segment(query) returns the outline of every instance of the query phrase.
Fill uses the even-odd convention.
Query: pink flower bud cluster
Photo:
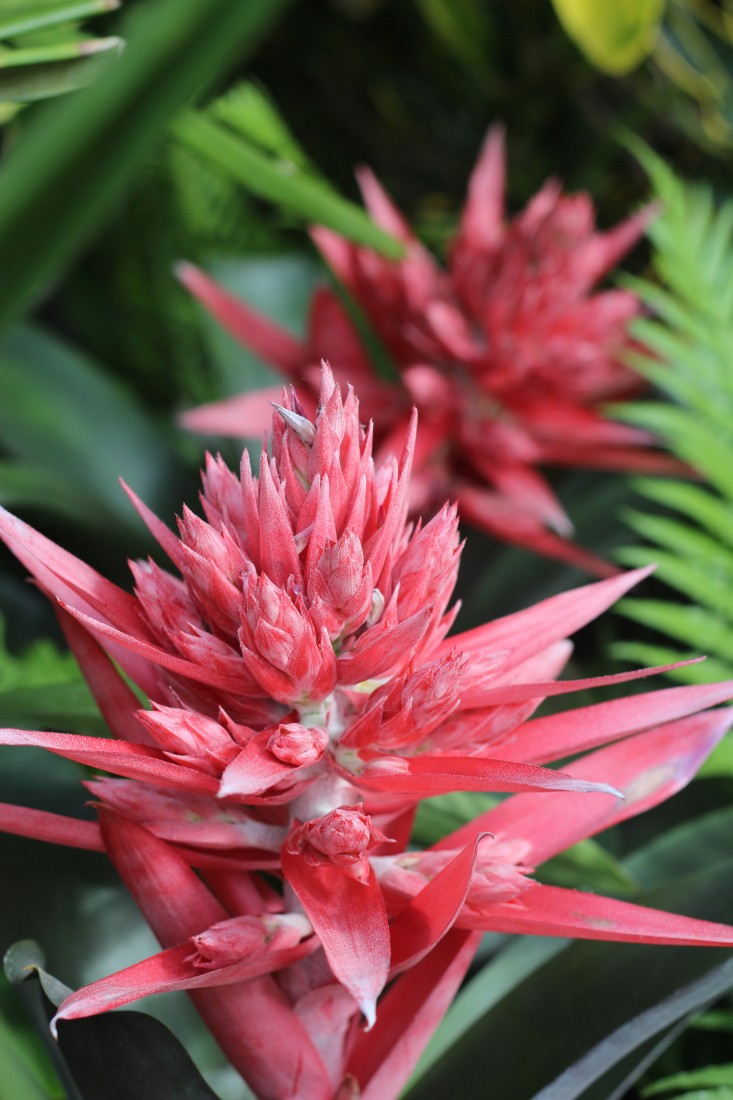
[[[60,1008],[60,1019],[89,1015],[162,991],[187,988],[220,1044],[258,1095],[285,1100],[332,1100],[356,1083],[367,1100],[394,1100],[466,970],[483,930],[731,946],[733,929],[536,883],[531,869],[577,841],[662,801],[684,785],[733,720],[733,710],[697,712],[731,698],[733,684],[678,687],[528,720],[544,698],[599,682],[556,680],[571,649],[567,636],[593,619],[645,574],[645,570],[593,584],[447,639],[456,611],[448,609],[460,557],[455,507],[443,506],[425,526],[407,519],[409,480],[416,444],[416,417],[411,418],[401,456],[373,462],[371,426],[363,427],[353,391],[343,394],[324,365],[315,417],[310,419],[292,391],[276,406],[271,442],[254,477],[245,452],[239,477],[218,458],[207,461],[201,500],[204,519],[185,508],[177,537],[131,493],[134,504],[179,574],[150,562],[133,564],[135,595],[125,592],[0,508],[0,534],[60,607],[61,622],[113,735],[109,738],[43,731],[0,730],[0,744],[35,745],[112,774],[85,782],[98,806],[98,823],[0,805],[0,829],[108,853],[165,950],[71,995]],[[408,850],[417,804],[426,797],[457,791],[493,791],[513,794],[424,852]],[[405,1025],[404,1004],[421,1003],[427,989],[431,1008]],[[643,670],[598,678],[604,685],[648,675]],[[358,1019],[373,1026],[380,1012],[373,1051]],[[150,697],[145,710],[119,670]],[[385,1048],[385,1037],[407,1029],[408,1041]],[[565,771],[543,766],[572,757]]]

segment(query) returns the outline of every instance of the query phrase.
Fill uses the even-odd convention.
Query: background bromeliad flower
[[[503,130],[492,128],[469,184],[467,203],[444,270],[419,242],[369,170],[357,173],[365,201],[374,221],[404,243],[404,259],[391,261],[320,226],[311,235],[338,279],[354,299],[390,355],[397,374],[390,381],[381,377],[347,312],[333,291],[321,287],[312,299],[306,339],[300,342],[230,295],[192,265],[180,265],[180,279],[228,330],[258,355],[306,388],[304,400],[310,412],[315,406],[320,356],[333,359],[339,381],[356,384],[365,413],[374,419],[378,456],[398,448],[414,404],[420,410],[421,426],[411,490],[412,514],[432,515],[447,498],[457,500],[463,519],[495,536],[607,576],[613,568],[571,542],[572,524],[539,468],[550,464],[586,469],[670,471],[680,466],[652,449],[652,434],[606,419],[602,403],[623,400],[639,391],[640,378],[623,364],[623,353],[634,346],[627,327],[641,309],[636,295],[622,289],[593,290],[639,238],[653,211],[648,207],[607,233],[595,232],[593,207],[588,194],[564,195],[556,181],[549,181],[516,218],[506,222],[504,204],[505,160]],[[265,427],[270,390],[190,410],[181,420],[197,431],[257,437]]]
[[[162,953],[76,992],[63,1003],[58,1018],[80,1017],[164,990],[187,989],[219,1043],[259,1096],[321,1100],[352,1094],[375,1100],[396,1096],[466,972],[483,930],[651,942],[733,946],[732,928],[536,883],[529,876],[536,865],[580,839],[655,805],[682,787],[733,721],[731,710],[698,712],[733,696],[733,683],[669,689],[531,720],[542,698],[596,684],[636,679],[650,670],[579,682],[555,680],[571,649],[566,636],[593,618],[645,574],[641,571],[595,583],[449,639],[454,612],[447,610],[459,561],[455,509],[444,508],[424,527],[405,520],[416,430],[413,416],[401,458],[373,463],[371,427],[364,431],[353,391],[344,398],[325,366],[314,422],[291,392],[274,415],[271,456],[264,450],[256,479],[245,453],[239,478],[219,460],[208,460],[202,498],[205,520],[184,509],[178,539],[130,492],[132,502],[179,572],[178,578],[151,562],[134,564],[135,595],[124,591],[5,511],[0,518],[1,536],[61,609],[61,620],[115,739],[22,730],[0,731],[1,744],[38,746],[118,776],[86,783],[98,804],[99,824],[6,805],[0,809],[0,828],[53,842],[106,851],[160,939]],[[415,806],[424,796],[458,790],[510,791],[512,797],[424,852],[408,849]],[[151,699],[144,710],[112,661]],[[580,753],[586,753],[561,772],[543,765]],[[404,1002],[421,1006],[406,1017]]]

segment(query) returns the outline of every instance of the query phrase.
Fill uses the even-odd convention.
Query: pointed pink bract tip
[[[188,260],[181,260],[174,263],[172,267],[173,274],[181,283],[189,289],[201,279],[203,274],[199,268]]]
[[[361,1011],[366,1021],[365,1032],[371,1031],[376,1022],[376,999],[371,998],[367,1001],[362,1001],[358,1002]]]

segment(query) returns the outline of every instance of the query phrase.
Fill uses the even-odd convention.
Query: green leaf
[[[50,1040],[47,1023],[53,1006],[57,1007],[70,991],[46,970],[43,952],[34,941],[22,941],[13,945],[6,954],[4,962],[6,976],[17,988],[52,1057],[70,1100],[157,1100],[161,1097],[175,1096],[177,1100],[217,1100],[216,1095],[202,1078],[184,1047],[166,1027],[154,1018],[138,1012],[111,1013],[83,1020],[59,1022],[57,1045]]]
[[[12,944],[5,953],[3,960],[3,967],[6,978],[14,985],[20,985],[33,975],[38,978],[45,994],[54,1007],[59,1007],[62,1001],[73,991],[45,971],[46,961],[44,953],[35,940],[23,940]]]
[[[0,39],[15,37],[69,21],[80,20],[115,10],[119,7],[119,0],[63,0],[59,3],[28,5],[0,12]]]
[[[20,506],[39,506],[83,523],[96,522],[97,516],[90,507],[89,496],[77,482],[50,469],[23,463],[0,461],[0,504],[12,510]]]
[[[617,554],[619,560],[634,567],[640,567],[656,563],[656,579],[664,580],[668,584],[676,588],[688,597],[696,600],[713,609],[720,607],[722,589],[717,584],[717,577],[707,575],[703,570],[699,570],[693,562],[689,562],[669,553],[646,547],[635,547],[619,550]]]
[[[43,1064],[44,1052],[18,1028],[11,1027],[4,1019],[0,1018],[0,1093],[6,1100],[49,1100],[53,1086],[50,1068]],[[64,1100],[58,1084],[52,1094],[55,1100]]]
[[[317,267],[309,258],[298,254],[277,255],[236,260],[218,260],[206,266],[217,281],[236,297],[240,297],[261,312],[298,337],[304,334],[307,314],[317,276]],[[203,310],[199,311],[207,353],[213,361],[218,394],[227,396],[285,381],[230,335]]]
[[[8,70],[51,64],[60,61],[67,61],[110,52],[120,55],[123,44],[121,39],[113,37],[102,39],[83,39],[76,41],[50,44],[28,48],[21,48],[10,51],[0,51],[0,76]]]
[[[110,378],[71,347],[39,329],[28,327],[11,331],[0,344],[0,441],[7,452],[33,469],[50,471],[44,500],[42,478],[35,474],[35,501],[56,510],[53,499],[60,482],[76,486],[59,497],[59,502],[72,502],[72,511],[79,511],[81,494],[85,495],[89,522],[99,526],[112,519],[139,532],[139,525],[118,482],[120,475],[155,507],[155,502],[166,498],[177,467],[159,428],[133,401],[120,383]]]
[[[733,738],[728,734],[716,747],[703,763],[698,773],[698,778],[709,778],[718,777],[733,778]]]
[[[45,1054],[50,1061],[63,1087],[63,1092],[67,1100],[88,1100],[80,1092],[56,1044],[51,1037],[48,1026],[54,1007],[70,991],[45,971],[45,957],[43,951],[35,941],[25,940],[13,944],[5,953],[3,963],[4,976],[14,987],[42,1045]]]
[[[721,657],[733,662],[733,634],[728,620],[700,607],[692,605],[680,605],[667,601],[635,600],[629,599],[616,606],[616,611],[696,648],[702,656],[709,651],[715,652]]]
[[[600,3],[596,0],[553,0],[556,13],[566,32],[593,63],[599,68],[614,75],[621,75],[636,67],[653,48],[664,9],[664,0],[616,0],[612,3]]]
[[[97,80],[121,53],[121,40],[116,38],[96,40],[96,49],[89,48],[91,43],[74,44],[64,51],[58,47],[14,52],[14,65],[4,63],[0,57],[0,100],[21,103],[50,98],[83,88]],[[68,53],[68,60],[61,57],[62,53]]]
[[[733,554],[717,540],[683,522],[663,516],[653,515],[637,511],[630,511],[626,515],[627,522],[648,539],[669,551],[694,559],[696,566],[713,575],[717,584],[723,585],[733,580]]]
[[[700,419],[692,420],[689,413],[677,408],[651,402],[627,406],[623,411],[615,410],[619,418],[647,429],[668,442],[671,450],[705,476],[710,483],[728,497],[733,497],[733,469],[728,464],[730,457],[730,442],[716,437]]]
[[[658,563],[656,577],[676,590],[686,600],[623,601],[621,613],[714,658],[698,670],[673,673],[674,678],[701,682],[729,674],[733,653],[733,613],[729,596],[733,582],[733,426],[733,331],[729,322],[733,306],[733,203],[716,207],[710,188],[684,186],[661,160],[633,136],[627,141],[651,176],[663,213],[650,227],[656,270],[664,284],[661,288],[644,279],[633,284],[644,302],[662,318],[640,321],[633,331],[648,348],[648,354],[631,358],[631,365],[671,397],[672,403],[638,402],[617,411],[620,418],[654,432],[675,455],[690,464],[708,484],[704,486],[639,479],[633,485],[644,497],[677,513],[674,518],[637,510],[627,515],[627,521],[650,545],[623,549],[617,554],[624,563]],[[662,651],[655,643],[627,643],[614,649],[636,659],[660,655]]]
[[[394,259],[400,258],[404,250],[400,242],[374,224],[364,210],[342,198],[324,181],[302,171],[290,160],[278,160],[264,154],[242,136],[226,129],[199,113],[188,113],[178,120],[172,130],[178,140],[242,184],[253,193],[294,212],[308,221],[328,226],[355,242],[368,246]]]
[[[720,1009],[704,1013],[691,1022],[690,1027],[697,1030],[710,1031],[733,1032],[733,1012]]]
[[[638,893],[638,883],[617,858],[595,840],[587,839],[576,844],[547,862],[538,870],[537,877],[539,881],[569,888],[581,888],[628,898]]]
[[[273,101],[264,89],[252,83],[245,82],[239,85],[213,102],[207,113],[212,119],[239,133],[245,138],[269,152],[288,160],[305,171],[315,174],[315,169],[294,137]]]
[[[121,61],[90,89],[40,109],[25,128],[21,139],[7,155],[0,178],[0,321],[41,292],[64,265],[83,247],[99,224],[110,215],[141,162],[177,111],[209,86],[235,62],[241,63],[285,7],[286,0],[207,0],[152,0],[131,13],[121,29],[128,44]]]
[[[673,480],[644,478],[646,479],[635,479],[632,483],[634,489],[648,499],[680,512],[697,523],[719,540],[733,548],[733,513],[727,505],[708,490],[701,486]]]
[[[618,1062],[606,1073],[583,1092],[579,1100],[624,1100],[630,1089],[648,1068],[654,1064],[657,1060],[687,1027],[687,1021],[683,1020],[654,1036]]]
[[[693,1071],[674,1074],[656,1081],[642,1089],[642,1097],[656,1096],[666,1092],[680,1090],[691,1090],[697,1088],[715,1088],[719,1086],[728,1086],[718,1095],[733,1097],[733,1064],[727,1065],[709,1066]]]
[[[455,792],[449,794],[422,800],[418,805],[412,840],[421,847],[429,847],[445,836],[487,811],[500,801],[500,796],[475,792]]]
[[[18,657],[6,650],[4,639],[5,631],[4,622],[0,618],[0,712],[4,724],[24,728],[56,728],[105,734],[107,730],[97,706],[73,656],[69,653],[62,653],[47,639],[37,639]]]
[[[662,834],[629,856],[624,863],[626,871],[637,881],[642,882],[646,890],[667,886],[688,875],[693,876],[703,866],[710,870],[719,865],[726,865],[730,860],[730,838],[733,827],[733,809],[723,809],[708,813],[689,821],[685,821]]]
[[[62,1021],[59,1025],[59,1045],[85,1100],[156,1100],[168,1096],[181,1100],[218,1100],[217,1096],[202,1078],[184,1047],[164,1025],[154,1018],[138,1012],[122,1011],[102,1015],[79,1021]],[[114,1074],[109,1073],[111,1064],[116,1068]]]

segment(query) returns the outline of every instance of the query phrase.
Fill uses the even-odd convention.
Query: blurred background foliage
[[[172,267],[183,258],[202,264],[230,288],[298,333],[313,286],[324,275],[303,228],[316,218],[389,254],[397,248],[361,211],[352,169],[363,162],[374,169],[429,247],[441,256],[455,227],[470,169],[489,123],[507,124],[510,209],[519,209],[550,175],[594,195],[601,227],[612,225],[649,196],[650,176],[666,212],[627,264],[652,315],[639,331],[657,358],[637,364],[659,391],[633,414],[700,470],[701,482],[677,485],[579,473],[556,481],[582,543],[607,556],[625,544],[624,562],[666,555],[658,580],[626,605],[626,618],[607,616],[580,635],[573,675],[610,670],[609,652],[644,661],[668,646],[713,653],[702,675],[726,673],[733,659],[730,402],[732,275],[733,26],[730,0],[554,0],[247,0],[126,0],[119,11],[111,0],[0,1],[0,501],[123,584],[127,558],[152,551],[116,481],[120,475],[170,523],[182,499],[195,500],[202,442],[177,431],[174,414],[187,406],[260,384],[266,369],[214,326],[176,283]],[[699,1013],[733,984],[729,959],[711,953],[497,940],[491,943],[420,1069],[410,1095],[438,1098],[477,1050],[502,1069],[491,1086],[495,1100],[551,1095],[595,1100],[726,1087],[731,1012]],[[733,764],[729,752],[682,796],[543,867],[546,881],[589,887],[731,921]],[[79,985],[154,950],[148,931],[101,858],[0,836],[0,872],[11,885],[0,905],[2,944],[30,936],[43,942],[53,972],[70,985]],[[0,559],[0,717],[2,724],[104,733],[103,723],[62,644],[49,608],[4,551]],[[584,579],[573,571],[470,535],[460,581],[465,627],[518,608]],[[82,767],[33,751],[7,749],[0,774],[0,800],[85,815]],[[63,1095],[11,990],[0,986],[0,1100],[32,1100]],[[222,1100],[241,1098],[243,1089],[202,1034],[184,998],[150,1005],[182,1037]],[[478,811],[480,798],[461,796],[427,803],[418,819],[419,840],[428,843]],[[543,1005],[543,1057],[523,1058],[528,1076],[519,1084],[509,1070],[522,1054],[529,1005]],[[705,465],[689,449],[689,425],[706,415],[702,433],[722,449]],[[601,1002],[614,1026],[613,1057],[593,1011]],[[628,983],[648,974],[645,1004],[628,997]],[[483,1080],[465,1077],[460,1095],[483,1097]],[[631,132],[662,160],[628,147]],[[686,190],[677,177],[706,180],[703,190]],[[720,1075],[693,1076],[707,1065],[718,1065]]]

